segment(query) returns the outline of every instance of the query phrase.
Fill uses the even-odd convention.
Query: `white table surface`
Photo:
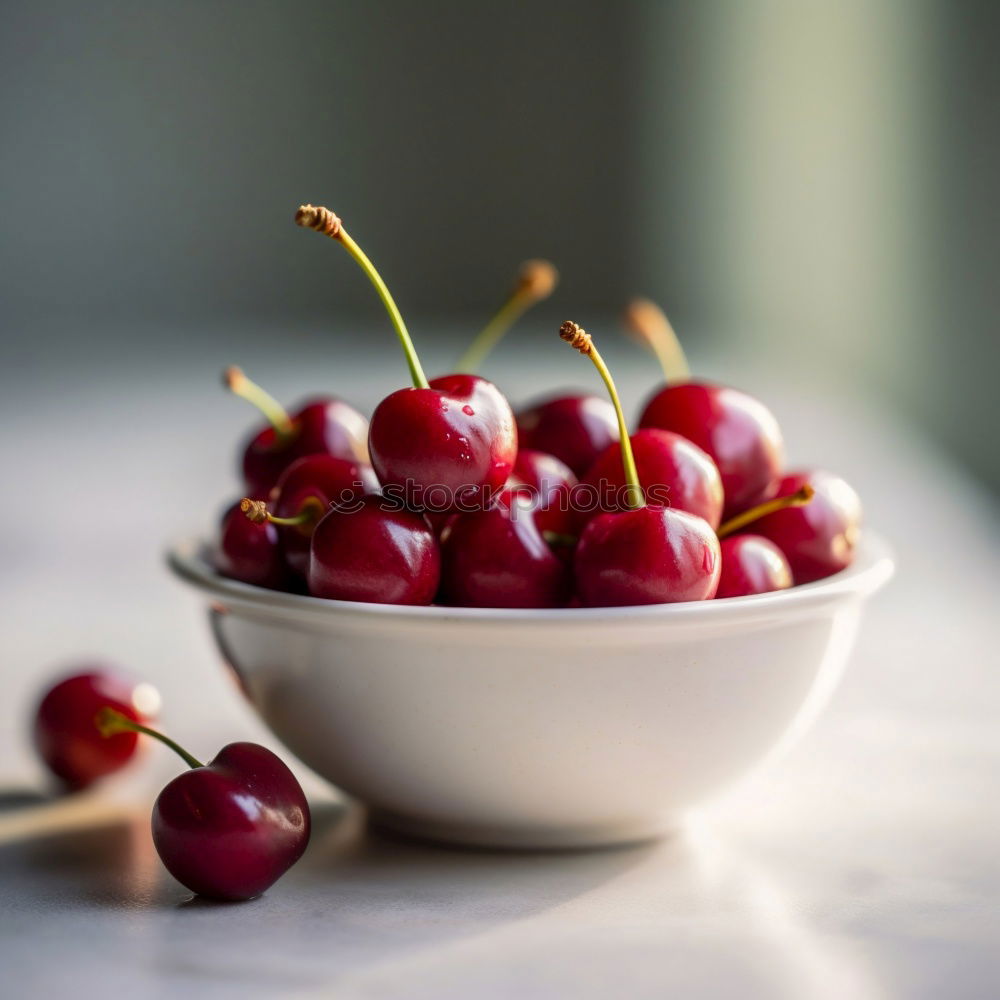
[[[237,906],[196,901],[162,870],[149,839],[148,810],[156,789],[178,770],[168,752],[150,751],[141,765],[81,797],[57,801],[37,797],[43,779],[24,734],[38,688],[60,667],[92,654],[116,661],[156,682],[165,697],[164,726],[201,756],[236,738],[270,740],[219,670],[198,600],[169,578],[160,561],[166,539],[201,528],[236,490],[231,446],[251,414],[214,387],[218,369],[235,360],[286,398],[304,390],[347,385],[362,404],[401,384],[406,373],[381,327],[363,338],[365,357],[339,362],[326,334],[220,328],[182,335],[166,328],[120,325],[114,348],[91,352],[85,338],[57,345],[37,330],[14,330],[4,353],[5,380],[0,425],[7,519],[0,543],[0,602],[4,653],[0,685],[0,994],[12,996],[253,997],[273,995],[484,1000],[516,997],[987,998],[999,993],[1000,669],[994,639],[1000,564],[995,507],[940,453],[881,405],[861,401],[852,383],[807,366],[769,370],[741,355],[703,366],[767,398],[784,424],[793,459],[831,466],[852,479],[865,499],[869,521],[890,537],[898,552],[898,578],[872,603],[847,675],[828,712],[788,757],[695,816],[685,832],[663,842],[627,849],[561,854],[456,851],[394,839],[366,829],[363,816],[298,766],[315,804],[316,832],[303,861],[261,899]],[[589,371],[555,346],[520,368],[506,355],[489,373],[519,399],[566,382],[597,388]],[[654,377],[626,347],[609,349],[626,397],[635,403]]]

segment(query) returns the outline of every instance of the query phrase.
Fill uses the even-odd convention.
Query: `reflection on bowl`
[[[675,828],[683,812],[744,773],[811,723],[835,685],[853,643],[863,600],[891,577],[893,561],[885,544],[867,531],[852,567],[830,578],[782,592],[698,603],[606,609],[526,610],[406,607],[331,601],[265,590],[223,578],[214,571],[197,541],[178,544],[168,554],[173,572],[207,594],[217,643],[263,720],[295,755],[334,785],[372,806],[378,820],[406,832],[457,842],[513,847],[575,847],[635,841]]]

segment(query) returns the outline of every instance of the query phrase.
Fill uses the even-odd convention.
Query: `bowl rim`
[[[222,601],[273,614],[284,612],[328,621],[337,616],[363,617],[383,622],[456,621],[497,624],[586,623],[654,620],[662,623],[719,624],[779,614],[868,596],[887,582],[896,568],[891,548],[881,536],[865,528],[852,566],[826,578],[784,590],[762,594],[683,603],[597,608],[514,609],[502,608],[467,608],[438,605],[414,606],[333,600],[263,588],[224,577],[215,570],[208,557],[209,546],[198,537],[187,537],[168,546],[165,560],[173,573],[186,583]]]

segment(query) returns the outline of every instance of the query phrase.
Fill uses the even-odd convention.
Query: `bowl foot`
[[[512,827],[452,823],[411,816],[371,807],[368,814],[369,822],[374,826],[413,838],[448,845],[509,850],[574,850],[629,846],[661,838],[677,831],[681,825],[681,818],[676,815],[645,817],[635,820],[587,826]]]

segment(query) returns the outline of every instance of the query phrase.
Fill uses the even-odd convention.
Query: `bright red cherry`
[[[768,538],[783,552],[790,565],[795,584],[803,584],[829,576],[851,565],[859,537],[862,512],[860,498],[851,486],[840,477],[823,470],[791,472],[779,481],[777,490],[779,498],[791,497],[811,488],[814,493],[809,504],[775,510],[754,518],[750,510],[744,523],[755,534]]]
[[[270,394],[247,378],[239,368],[231,367],[224,373],[224,383],[232,392],[256,406],[269,421],[269,425],[254,433],[245,447],[242,469],[248,493],[256,498],[266,496],[286,468],[296,459],[313,454],[327,454],[347,460],[367,462],[368,421],[356,410],[344,401],[331,397],[320,397],[304,402],[296,412],[289,414]]]
[[[723,509],[723,485],[718,468],[705,452],[686,438],[670,431],[648,428],[633,433],[630,438],[635,463],[647,502],[694,514],[706,520],[713,529],[719,526]],[[573,494],[580,529],[595,513],[624,510],[627,486],[623,473],[621,444],[616,441],[596,461]]]
[[[441,537],[441,601],[446,604],[468,607],[545,608],[564,606],[572,594],[572,579],[569,566],[552,551],[537,524],[530,506],[520,504],[516,491],[506,491],[490,509],[457,515]]]
[[[428,383],[404,321],[387,287],[369,259],[342,226],[340,219],[328,209],[308,205],[300,207],[295,217],[298,225],[316,230],[340,243],[360,266],[377,291],[391,319],[410,370],[413,387],[395,391],[380,403],[372,417],[369,433],[370,459],[387,494],[413,507],[426,507],[435,511],[459,510],[486,505],[507,479],[516,457],[517,439],[513,415],[505,398],[492,384],[475,376],[458,374],[439,377]]]
[[[219,541],[214,557],[215,566],[222,575],[253,585],[273,589],[284,589],[288,581],[288,573],[281,549],[277,527],[269,522],[255,523],[248,519],[243,511],[241,503],[237,502],[230,507],[223,516]]]
[[[311,826],[310,810],[302,788],[288,767],[271,751],[257,744],[243,742],[226,745],[207,766],[160,733],[138,725],[114,710],[105,710],[100,717],[101,730],[112,740],[141,731],[174,749],[191,768],[168,783],[155,801],[152,817],[152,839],[162,862],[175,879],[197,894],[220,900],[235,901],[251,899],[263,893],[301,857],[309,841]]]
[[[523,448],[553,455],[568,466],[577,477],[583,476],[601,453],[620,438],[614,408],[608,400],[591,395],[580,394],[549,398],[519,412],[516,416],[519,445]]]
[[[279,479],[269,504],[247,500],[244,512],[246,518],[259,524],[267,522],[277,527],[284,560],[293,574],[302,579],[306,577],[309,565],[311,536],[317,524],[331,505],[353,505],[362,495],[378,493],[378,482],[370,465],[326,455],[311,455],[297,460],[288,467]]]
[[[96,715],[103,707],[110,706],[136,723],[144,722],[159,709],[159,694],[148,684],[135,682],[108,668],[96,667],[66,678],[48,690],[36,711],[33,734],[35,747],[48,769],[70,789],[82,789],[100,778],[123,768],[137,752],[137,735],[133,732],[122,733],[110,739],[103,738],[95,722]]]
[[[625,606],[703,600],[714,597],[720,573],[720,544],[711,526],[703,518],[682,511],[646,503],[636,467],[629,436],[613,379],[589,335],[575,323],[565,322],[560,329],[560,337],[592,361],[606,385],[618,418],[626,494],[624,511],[600,514],[589,521],[578,542],[574,562],[577,594],[583,606]]]
[[[507,488],[527,501],[536,527],[542,532],[563,535],[575,535],[575,521],[572,508],[572,492],[578,480],[568,466],[553,456],[542,452],[520,449]]]
[[[758,535],[747,534],[728,537],[720,541],[721,557],[721,572],[716,598],[725,598],[765,593],[790,588],[794,582],[787,558],[773,542]]]
[[[307,585],[312,596],[341,600],[410,605],[428,605],[434,600],[440,580],[440,553],[435,535],[423,515],[404,509],[380,496],[365,496],[349,507],[331,508],[314,529]]]
[[[758,400],[736,389],[691,380],[683,350],[665,314],[649,300],[636,300],[629,305],[624,318],[627,329],[650,347],[660,361],[667,384],[648,401],[640,419],[640,428],[658,428],[675,432],[691,440],[713,459],[721,474],[725,496],[725,517],[729,517],[748,507],[774,495],[783,460],[783,442],[779,426],[770,411]]]

